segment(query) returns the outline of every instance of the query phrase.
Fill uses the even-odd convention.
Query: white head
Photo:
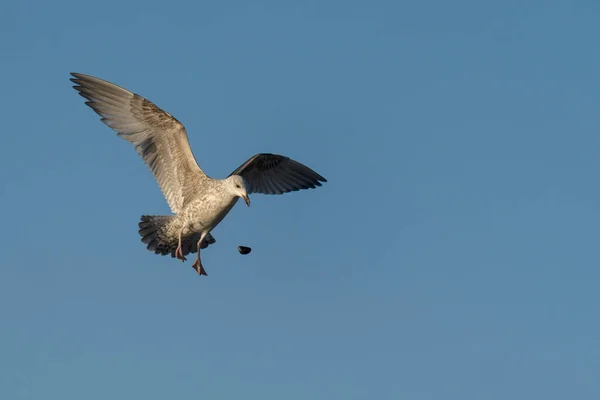
[[[247,189],[245,180],[241,176],[237,175],[232,175],[226,179],[227,185],[228,190],[232,195],[240,197],[244,200],[248,207],[250,206],[250,200],[247,193]]]

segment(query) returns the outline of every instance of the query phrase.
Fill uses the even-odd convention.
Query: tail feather
[[[138,232],[142,238],[141,241],[147,245],[147,249],[154,252],[155,254],[166,255],[170,254],[172,258],[175,257],[175,251],[178,245],[178,237],[171,225],[175,220],[176,216],[156,216],[144,215],[138,224],[139,228]],[[184,255],[198,252],[197,243],[200,238],[200,234],[194,234],[182,237],[182,249]],[[216,242],[213,236],[209,233],[202,242],[200,248],[203,249]]]

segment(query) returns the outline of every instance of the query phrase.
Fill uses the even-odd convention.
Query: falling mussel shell
[[[250,253],[252,249],[250,247],[242,246],[238,246],[238,250],[240,253],[241,254],[245,255]]]

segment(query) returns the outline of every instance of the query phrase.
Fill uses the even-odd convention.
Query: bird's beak
[[[250,206],[250,200],[248,196],[244,194],[243,196],[242,194],[242,197],[249,208]]]

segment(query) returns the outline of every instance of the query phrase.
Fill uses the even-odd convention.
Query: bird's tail
[[[139,233],[142,238],[141,241],[147,245],[147,249],[154,252],[155,254],[166,255],[170,254],[175,258],[175,251],[178,245],[178,232],[180,228],[171,226],[175,221],[176,216],[159,216],[143,215],[139,223]],[[200,234],[194,234],[182,237],[182,249],[184,255],[197,252],[197,243],[200,238]],[[201,250],[216,241],[209,233],[201,245]]]

